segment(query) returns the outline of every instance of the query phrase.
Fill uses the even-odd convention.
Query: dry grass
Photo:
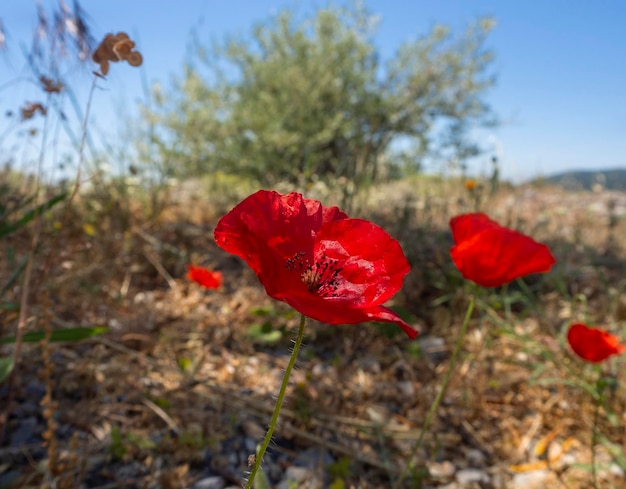
[[[149,220],[140,200],[104,199],[82,194],[73,205],[71,218],[59,229],[55,222],[61,214],[46,217],[34,274],[28,330],[105,324],[110,330],[102,336],[74,344],[47,344],[52,371],[46,377],[41,345],[25,344],[0,451],[0,475],[14,470],[21,474],[13,487],[38,487],[54,482],[60,487],[189,487],[207,465],[236,485],[246,469],[243,461],[237,474],[226,471],[230,440],[242,431],[259,439],[269,418],[289,351],[290,335],[298,320],[288,308],[267,298],[251,271],[237,259],[222,252],[212,241],[212,229],[225,208],[204,196],[200,186],[198,194],[169,197],[163,212]],[[589,473],[576,465],[590,461],[589,441],[594,409],[589,396],[570,381],[593,381],[594,373],[569,353],[563,341],[564,328],[573,320],[585,320],[626,336],[626,295],[624,291],[624,221],[626,196],[618,193],[569,193],[553,188],[505,189],[482,203],[491,216],[549,243],[559,263],[552,274],[480,296],[480,312],[474,315],[459,366],[416,462],[435,473],[448,461],[458,468],[474,466],[492,474],[492,487],[506,487],[514,473],[546,468],[552,473],[545,487],[589,488]],[[442,378],[467,302],[467,288],[449,260],[448,218],[476,204],[458,183],[414,181],[374,188],[356,213],[375,219],[401,240],[413,268],[396,303],[415,315],[423,337],[442,338],[442,346],[417,348],[404,337],[374,325],[329,327],[311,322],[277,434],[276,450],[289,457],[310,446],[323,446],[337,458],[352,461],[343,472],[336,466],[333,477],[341,477],[348,488],[387,487],[405,463]],[[32,400],[33,385],[51,384],[59,459],[52,468],[39,442],[14,448],[8,444],[24,417],[19,408]],[[612,443],[626,452],[626,396],[618,389],[609,402],[616,419],[601,415],[601,430]],[[221,291],[206,291],[183,279],[187,262],[202,263],[225,273],[225,285]],[[285,334],[275,344],[259,344],[248,334],[250,325],[264,321]],[[4,250],[14,249],[17,263],[28,250],[30,228],[4,239]],[[2,336],[14,335],[16,312],[1,312]],[[0,259],[0,284],[13,272],[6,253]],[[429,476],[422,487],[443,487],[450,479]],[[623,479],[611,479],[605,469],[602,487],[622,487]],[[21,287],[15,286],[2,299],[18,303]],[[599,460],[608,461],[607,443],[598,446]],[[622,358],[611,364],[614,373],[625,365]],[[10,344],[0,350],[2,357],[13,351]],[[43,425],[42,412],[32,415]]]

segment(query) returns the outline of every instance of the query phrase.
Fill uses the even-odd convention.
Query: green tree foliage
[[[484,19],[470,26],[462,36],[455,38],[446,27],[436,25],[428,35],[400,47],[393,58],[383,64],[373,41],[373,17],[361,8],[331,8],[319,10],[310,18],[300,19],[291,11],[283,11],[269,22],[255,26],[250,38],[231,39],[208,48],[198,45],[170,95],[155,91],[155,105],[143,115],[151,124],[152,158],[158,158],[167,174],[183,177],[218,171],[250,176],[270,185],[279,180],[306,181],[313,175],[343,177],[356,182],[373,181],[393,165],[418,165],[423,158],[437,154],[463,158],[477,154],[479,150],[468,138],[468,129],[489,122],[494,118],[483,97],[495,81],[489,72],[493,54],[484,47],[485,39],[493,24],[492,20]]]

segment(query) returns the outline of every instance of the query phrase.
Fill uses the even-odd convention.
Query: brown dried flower
[[[47,110],[42,104],[38,102],[34,103],[26,103],[21,109],[21,119],[26,120],[31,119],[38,111],[43,116],[47,115]]]
[[[123,39],[116,42],[113,46],[113,51],[120,60],[126,59],[127,57],[135,46],[135,44],[132,40],[128,39]]]
[[[47,77],[42,75],[39,79],[42,85],[45,92],[50,93],[59,93],[65,88],[63,84],[60,80],[53,80]]]
[[[132,66],[140,66],[143,60],[142,55],[137,51],[133,51],[135,44],[126,33],[120,32],[114,35],[108,33],[92,55],[93,61],[100,65],[101,74],[106,75],[109,69],[109,62],[116,62],[126,60]]]
[[[143,62],[143,58],[140,52],[136,51],[130,53],[129,54],[126,59],[126,60],[131,66],[136,67],[140,66]]]

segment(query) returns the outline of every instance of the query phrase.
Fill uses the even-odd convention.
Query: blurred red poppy
[[[450,224],[455,244],[450,251],[453,261],[464,277],[484,287],[497,287],[524,276],[535,273],[548,272],[556,261],[548,247],[519,232],[502,226],[482,213],[470,213],[457,216],[451,219]]]
[[[390,322],[399,325],[412,339],[418,332],[391,310],[381,305],[400,290],[404,278],[410,268],[399,244],[380,227],[366,220],[350,218],[336,207],[325,207],[318,201],[305,198],[297,192],[283,195],[276,192],[261,190],[245,199],[219,221],[215,230],[215,240],[220,247],[244,259],[257,275],[269,296],[287,303],[306,316],[331,324],[353,324],[370,321]]]
[[[188,269],[187,278],[198,283],[202,286],[209,289],[217,289],[223,284],[223,276],[221,272],[215,272],[202,267],[188,265],[187,268]]]
[[[612,355],[622,354],[626,349],[626,345],[620,344],[617,337],[607,332],[597,328],[592,328],[582,323],[575,323],[570,326],[567,336],[568,341],[573,351],[583,359],[589,362],[596,363],[602,362]]]

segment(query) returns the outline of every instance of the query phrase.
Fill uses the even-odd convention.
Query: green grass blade
[[[82,327],[61,329],[52,331],[50,339],[51,342],[75,342],[90,338],[108,331],[108,327],[99,326],[94,327]],[[36,331],[23,334],[22,341],[27,343],[38,342],[44,339],[46,335],[46,331]],[[0,344],[7,344],[16,342],[16,336],[0,339]]]
[[[53,197],[46,202],[27,212],[17,221],[10,223],[5,223],[0,226],[0,237],[5,236],[23,227],[35,218],[36,216],[41,214],[66,198],[68,194],[64,192]]]
[[[0,291],[0,297],[11,287],[12,287],[24,270],[27,264],[28,258],[25,258],[20,264],[13,272],[5,284]]]
[[[14,365],[12,356],[5,358],[0,358],[0,383],[4,382],[4,381],[10,374],[13,369]]]

